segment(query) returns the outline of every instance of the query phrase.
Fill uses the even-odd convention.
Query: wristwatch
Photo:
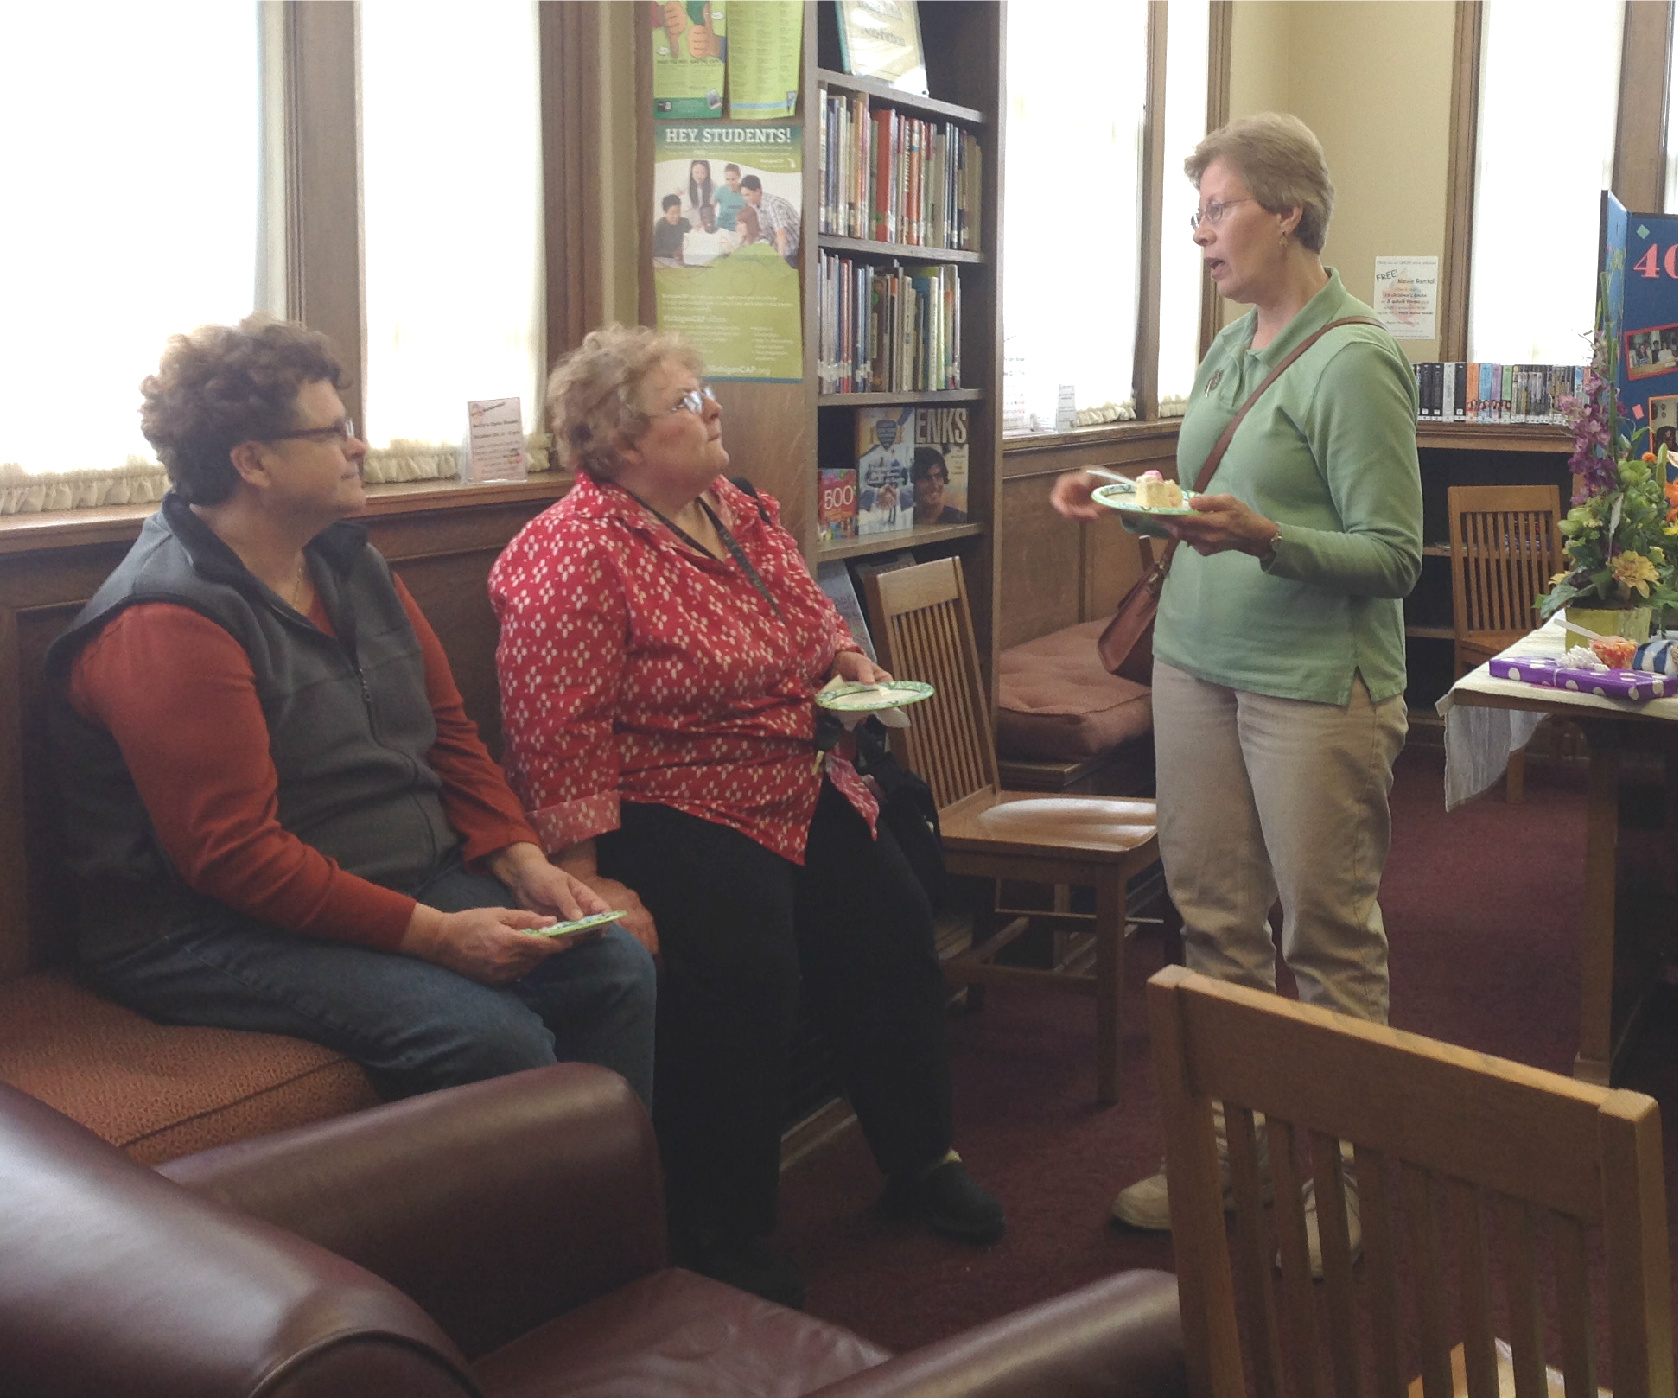
[[[1275,523],[1275,530],[1263,551],[1256,556],[1262,565],[1270,563],[1274,560],[1279,542],[1282,534],[1282,527],[1280,523]]]

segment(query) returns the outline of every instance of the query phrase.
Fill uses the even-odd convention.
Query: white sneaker
[[[1169,1231],[1171,1227],[1166,1163],[1162,1161],[1158,1172],[1131,1185],[1118,1194],[1111,1208],[1111,1219],[1134,1228],[1149,1231]],[[1232,1176],[1227,1156],[1220,1148],[1220,1175],[1223,1188],[1223,1206],[1226,1213],[1235,1209]],[[1261,1147],[1261,1198],[1267,1205],[1272,1199],[1272,1186],[1268,1171],[1268,1152]]]
[[[1313,1280],[1321,1280],[1324,1275],[1323,1262],[1314,1178],[1306,1180],[1302,1188],[1302,1199],[1306,1229],[1309,1263]],[[1342,1165],[1342,1175],[1346,1206],[1347,1226],[1351,1261],[1355,1263],[1361,1255],[1361,1227],[1359,1198],[1355,1174],[1349,1165]]]
[[[1169,1231],[1171,1226],[1166,1166],[1163,1160],[1158,1172],[1134,1183],[1120,1192],[1115,1199],[1111,1208],[1111,1219],[1137,1229],[1151,1231]]]

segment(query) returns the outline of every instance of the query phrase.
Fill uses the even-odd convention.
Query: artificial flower
[[[1651,586],[1659,582],[1659,576],[1653,561],[1641,554],[1625,551],[1613,558],[1610,565],[1613,578],[1628,594],[1634,590],[1645,599],[1649,596]]]

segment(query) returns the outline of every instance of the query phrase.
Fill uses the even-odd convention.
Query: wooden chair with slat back
[[[1367,1393],[1404,1398],[1408,1373],[1417,1398],[1546,1397],[1558,1383],[1578,1398],[1596,1393],[1593,1273],[1604,1283],[1614,1389],[1623,1397],[1674,1393],[1670,1280],[1659,1108],[1651,1097],[1596,1086],[1166,966],[1148,986],[1151,1041],[1165,1126],[1172,1228],[1191,1392],[1199,1398]],[[1338,1141],[1351,1144],[1365,1249],[1356,1271],[1348,1242]],[[1324,1283],[1310,1280],[1300,1180],[1314,1178],[1321,1221]],[[1234,1227],[1227,1229],[1214,1114],[1223,1105],[1236,1206]],[[1561,1374],[1547,1369],[1543,1316],[1552,1272]],[[1275,1209],[1263,1209],[1257,1129],[1267,1136]],[[1508,1346],[1493,1337],[1499,1301],[1509,1327]]]
[[[999,785],[990,710],[980,670],[962,571],[954,558],[871,575],[865,580],[870,622],[882,665],[897,677],[932,683],[936,696],[908,710],[912,726],[891,735],[899,758],[926,777],[939,807],[946,864],[952,874],[1060,886],[1090,886],[1096,890],[1096,912],[1087,916],[1095,941],[1094,974],[996,964],[995,954],[1027,928],[1025,918],[944,965],[956,984],[999,985],[1034,983],[1095,997],[1099,1099],[1117,1101],[1120,1066],[1120,1020],[1127,885],[1159,860],[1153,800],[1074,796],[1046,798],[1037,793],[1005,791]],[[1055,918],[1081,916],[1057,910]]]
[[[1558,526],[1563,514],[1560,488],[1552,485],[1454,486],[1448,489],[1449,534],[1452,588],[1455,675],[1459,678],[1508,647],[1537,626],[1535,599],[1548,589],[1550,577],[1563,566]],[[1524,749],[1511,753],[1507,776],[1507,796],[1512,803],[1521,801],[1524,777]]]

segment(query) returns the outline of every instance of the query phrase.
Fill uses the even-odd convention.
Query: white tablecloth
[[[1445,722],[1445,798],[1447,811],[1488,789],[1505,771],[1511,752],[1526,746],[1544,714],[1473,706],[1456,702],[1463,691],[1534,700],[1589,712],[1628,713],[1678,720],[1678,697],[1638,703],[1494,678],[1484,664],[1457,681],[1436,707]],[[1565,649],[1560,618],[1555,617],[1503,652],[1499,658],[1544,657],[1559,659]]]

